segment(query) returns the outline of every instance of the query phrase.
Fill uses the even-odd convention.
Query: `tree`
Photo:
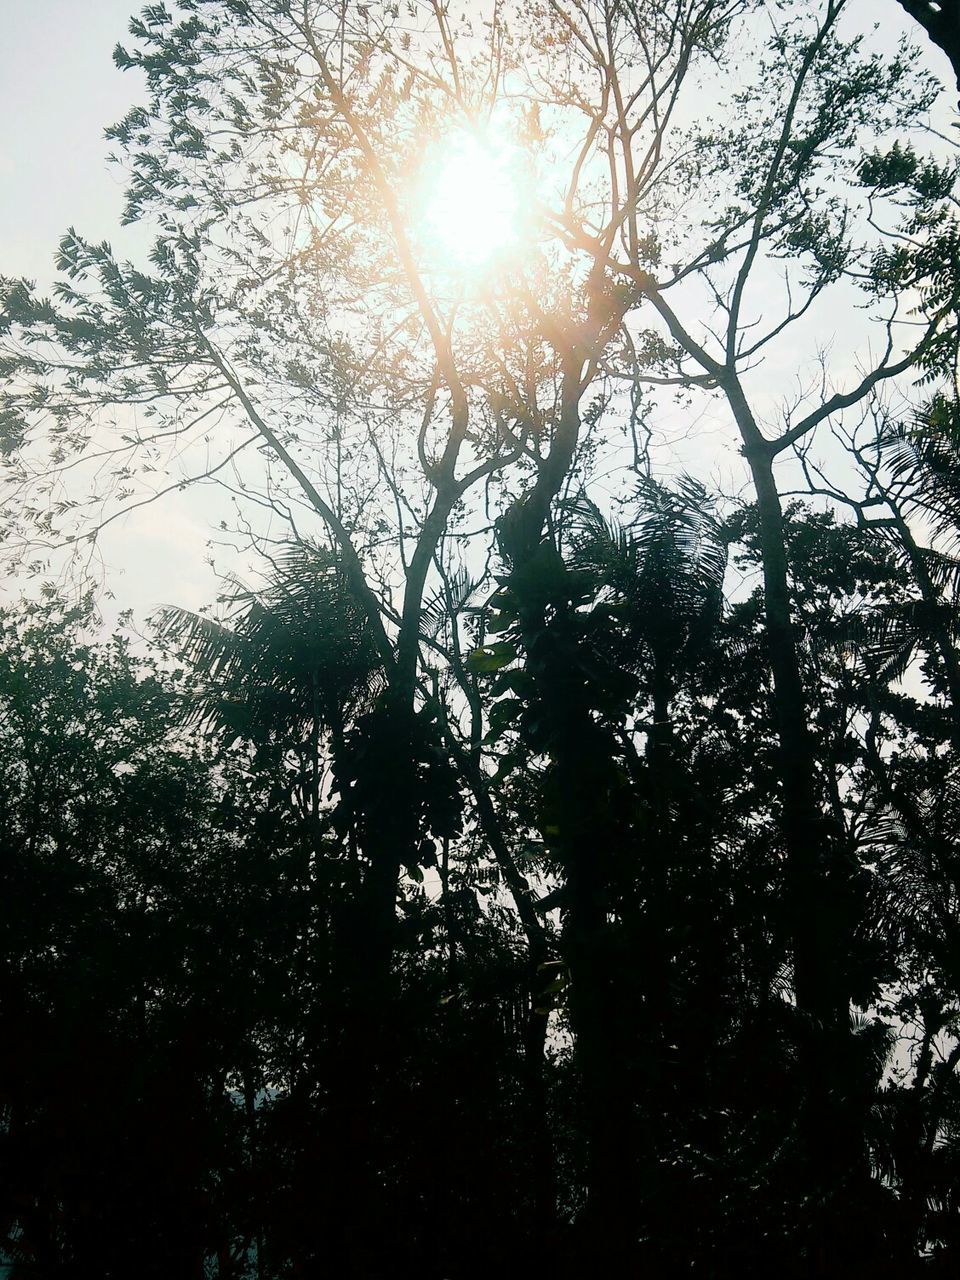
[[[930,3],[930,0],[899,0],[902,6],[910,16],[917,20],[932,40],[948,57],[960,87],[960,13],[954,0],[947,0],[943,3]]]
[[[638,1180],[637,1038],[618,1024],[620,1010],[652,1014],[654,1040],[672,1017],[612,962],[637,904],[671,901],[682,847],[649,776],[703,778],[663,729],[676,682],[707,678],[672,657],[710,618],[720,560],[701,583],[677,555],[657,575],[647,555],[630,590],[642,598],[645,572],[669,607],[622,631],[595,593],[622,589],[572,556],[604,468],[620,469],[620,497],[644,462],[640,436],[664,409],[664,388],[714,396],[736,433],[756,496],[765,643],[778,748],[759,810],[777,820],[784,857],[780,910],[790,941],[790,981],[806,1035],[791,1071],[804,1122],[792,1145],[797,1184],[818,1189],[799,1247],[814,1274],[837,1269],[849,1198],[866,1192],[865,1141],[846,1104],[859,1087],[850,1029],[850,901],[857,863],[819,757],[819,672],[805,663],[776,466],[826,424],[914,372],[935,379],[956,366],[957,237],[951,164],[917,156],[913,138],[938,86],[911,71],[906,49],[888,60],[869,52],[843,0],[758,6],[746,0],[548,1],[457,21],[442,7],[189,0],[176,17],[153,5],[131,27],[139,46],[116,60],[147,72],[150,100],[112,130],[129,172],[128,218],[157,232],[149,264],[130,265],[71,231],[60,246],[63,279],[52,302],[37,298],[24,282],[6,282],[3,427],[12,469],[11,528],[25,515],[73,540],[85,533],[64,478],[112,455],[119,505],[150,501],[185,478],[148,490],[148,470],[201,435],[218,451],[188,475],[219,482],[241,466],[239,486],[304,542],[318,533],[383,686],[346,736],[338,778],[358,852],[357,930],[337,1072],[347,1129],[344,1199],[374,1195],[385,1162],[373,1106],[396,984],[404,881],[459,839],[461,800],[511,888],[535,974],[543,964],[563,964],[587,1138],[583,1249],[640,1255],[628,1212]],[[481,138],[503,121],[520,167],[534,175],[519,249],[504,247],[489,274],[472,277],[438,255],[415,224],[412,176],[451,137]],[[756,365],[788,347],[801,324],[862,300],[880,342],[863,342],[858,373],[823,374],[784,411],[765,414]],[[516,857],[534,836],[564,917],[556,962]],[[262,615],[253,606],[232,637],[194,627],[214,661],[285,616],[276,599]],[[509,798],[490,783],[501,728],[526,776]],[[638,753],[637,681],[654,702],[647,760]],[[656,518],[664,557],[693,508]],[[719,122],[694,119],[685,104],[709,85]],[[639,673],[623,660],[623,644],[642,642],[654,660]],[[825,1053],[854,1074],[834,1087],[817,1068]],[[528,1016],[530,1059],[542,1052],[545,1017]],[[661,946],[652,972],[682,963]],[[662,1145],[656,1137],[645,1155],[649,1181]],[[715,75],[736,55],[740,79]],[[290,695],[270,674],[260,688]]]
[[[19,1276],[202,1274],[204,1254],[241,1247],[247,1224],[222,1193],[243,1142],[241,1115],[223,1086],[249,1043],[259,995],[252,973],[256,928],[249,895],[269,879],[262,849],[244,848],[230,831],[229,768],[215,782],[207,754],[178,734],[177,679],[134,659],[121,637],[96,646],[82,635],[91,612],[52,601],[3,612],[0,628],[0,803],[2,815],[4,920],[0,999],[3,1038],[18,1051],[5,1057],[0,1087],[3,1111],[2,1248]],[[211,946],[210,921],[220,918],[221,945]]]

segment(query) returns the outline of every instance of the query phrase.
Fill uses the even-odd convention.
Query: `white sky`
[[[0,0],[0,118],[4,123],[0,145],[0,274],[28,276],[43,286],[53,279],[53,256],[60,236],[70,224],[86,235],[122,246],[125,236],[136,243],[137,229],[121,231],[122,179],[107,163],[103,130],[142,98],[142,82],[135,73],[120,73],[110,60],[113,47],[125,40],[129,14],[139,9],[136,0]],[[113,527],[104,540],[105,582],[117,595],[117,607],[132,607],[140,618],[158,603],[175,603],[194,608],[214,598],[217,580],[204,564],[208,497],[201,493],[176,501],[166,500]],[[883,42],[892,46],[907,24],[895,0],[856,0],[850,7],[866,28],[879,21]],[[930,48],[929,64],[952,83],[945,57]],[[916,25],[910,28],[920,44],[929,47]]]
[[[0,0],[0,28],[3,34],[0,61],[0,118],[5,122],[0,142],[0,250],[3,273],[49,279],[56,242],[67,226],[110,227],[116,225],[123,201],[118,175],[110,174],[104,160],[107,148],[102,136],[105,126],[122,116],[138,97],[142,83],[132,74],[121,75],[111,61],[112,48],[124,38],[132,0]]]
[[[126,41],[129,16],[139,10],[138,0],[0,0],[0,118],[5,124],[0,136],[0,274],[34,279],[42,289],[54,279],[54,257],[60,237],[70,225],[95,239],[136,243],[137,228],[119,228],[123,199],[122,175],[105,160],[110,149],[103,132],[143,98],[143,79],[136,73],[119,71],[112,62],[113,47]],[[133,608],[139,621],[157,604],[173,603],[194,609],[213,599],[217,579],[205,565],[207,529],[203,511],[204,496],[166,500],[113,526],[102,538],[103,584],[116,595],[116,603],[104,602],[107,622],[118,609]],[[5,595],[19,595],[20,583],[6,583]]]

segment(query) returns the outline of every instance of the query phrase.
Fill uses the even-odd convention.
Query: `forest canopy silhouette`
[[[11,1280],[580,1277],[954,1276],[960,1263],[960,257],[957,2],[887,4],[882,24],[856,0],[369,0],[180,0],[143,7],[113,61],[140,78],[144,100],[106,132],[126,190],[124,252],[71,227],[60,242],[53,289],[0,277],[0,545],[24,595],[0,611],[0,1258]],[[234,556],[217,598],[198,611],[161,601],[142,633],[105,631],[84,569],[127,517],[189,488],[209,495],[213,536]]]

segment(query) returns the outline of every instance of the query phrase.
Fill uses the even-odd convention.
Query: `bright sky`
[[[0,202],[0,271],[49,279],[56,242],[67,226],[113,229],[123,203],[119,174],[111,174],[105,163],[104,127],[121,117],[140,96],[142,81],[130,73],[120,74],[111,62],[112,49],[125,38],[128,18],[136,5],[129,0],[0,0],[3,41],[0,68],[0,118],[5,122],[0,141],[0,187],[6,195]]]
[[[95,238],[136,247],[138,230],[118,228],[123,186],[119,172],[108,165],[103,130],[142,98],[142,85],[135,74],[118,72],[111,61],[112,47],[126,38],[128,15],[139,7],[136,0],[0,0],[3,41],[0,57],[0,192],[0,274],[30,276],[43,286],[51,281],[53,256],[59,238],[69,225]],[[199,493],[174,503],[168,499],[113,528],[103,542],[107,585],[116,592],[119,607],[133,607],[140,618],[159,602],[195,607],[212,599],[216,589],[215,577],[203,564],[210,494]],[[879,21],[884,44],[894,45],[905,25],[902,11],[893,0],[854,0],[851,8],[866,28]],[[914,26],[915,37],[930,50],[930,64],[951,83],[944,56],[933,50]],[[698,430],[702,450],[711,414]]]
[[[139,10],[138,0],[0,0],[0,26],[3,32],[0,68],[0,193],[0,274],[33,278],[42,289],[54,279],[53,260],[60,237],[71,224],[92,238],[109,240],[115,245],[136,244],[137,230],[119,228],[124,193],[120,172],[105,161],[110,148],[103,131],[143,98],[143,81],[136,73],[118,71],[111,58],[115,45],[126,41],[129,16]],[[216,578],[203,564],[207,534],[203,494],[187,499],[162,502],[113,527],[103,539],[104,584],[116,594],[116,605],[104,604],[106,620],[118,609],[132,607],[139,619],[160,603],[196,608],[214,598]],[[19,585],[7,583],[5,594],[19,595]]]

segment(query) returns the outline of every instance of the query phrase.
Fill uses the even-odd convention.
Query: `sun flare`
[[[522,168],[516,148],[464,128],[446,137],[427,157],[421,174],[418,222],[418,237],[426,254],[444,269],[480,272],[505,259],[522,244],[526,211],[523,195]]]

